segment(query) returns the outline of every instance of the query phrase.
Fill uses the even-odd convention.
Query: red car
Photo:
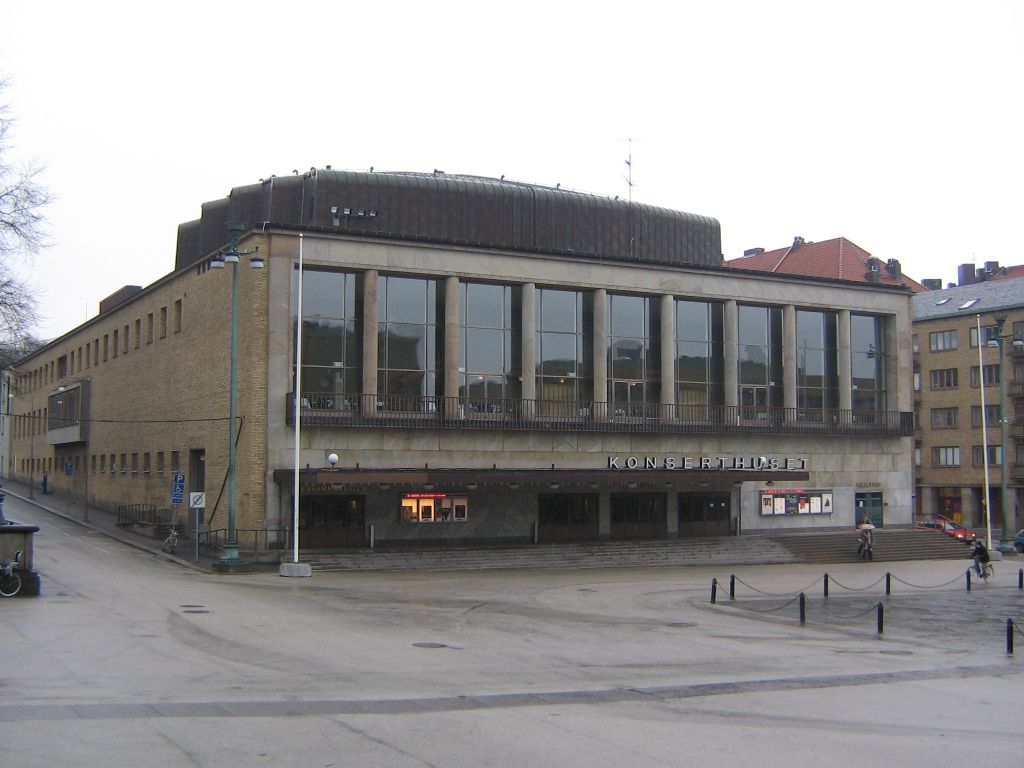
[[[951,521],[943,520],[925,520],[917,523],[916,528],[923,529],[936,530],[941,532],[964,543],[969,543],[973,542],[977,539],[977,535],[975,531],[961,526]]]

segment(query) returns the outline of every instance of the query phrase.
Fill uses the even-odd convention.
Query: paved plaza
[[[0,764],[14,768],[45,766],[281,766],[679,766],[696,759],[702,766],[893,765],[947,766],[1019,760],[1024,747],[1024,636],[1018,635],[1018,654],[1006,653],[1006,620],[1024,621],[1024,594],[1017,587],[1021,557],[998,562],[995,580],[965,590],[965,560],[813,565],[469,572],[316,574],[310,579],[286,579],[271,573],[215,576],[8,497],[7,516],[38,526],[35,564],[43,579],[43,596],[0,601],[0,634],[6,642],[0,672]],[[799,592],[805,593],[805,624],[799,621]],[[877,632],[878,604],[883,607],[884,633]],[[729,577],[735,576],[736,600],[729,600]],[[718,581],[716,604],[710,602],[712,578]],[[829,598],[823,597],[824,573],[829,573]]]

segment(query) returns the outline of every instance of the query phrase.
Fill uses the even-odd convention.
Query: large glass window
[[[593,397],[592,333],[593,317],[593,295],[587,292],[550,289],[537,289],[536,294],[536,365],[538,410],[541,415],[564,416],[588,415]]]
[[[472,413],[499,413],[509,407],[511,401],[521,398],[521,291],[519,287],[473,283],[460,283],[460,397],[465,400],[468,411]]]
[[[656,298],[616,295],[609,295],[608,301],[608,398],[611,416],[648,416],[646,405],[660,403],[660,359],[658,352],[660,346],[656,341],[660,325],[660,300]]]
[[[837,337],[838,318],[835,312],[825,312],[798,310],[796,314],[797,338],[797,406],[800,419],[821,421],[824,411],[838,408]]]
[[[361,387],[360,327],[361,305],[356,285],[358,279],[356,274],[303,268],[302,375],[302,394],[304,407],[338,410],[355,407]],[[295,326],[294,313],[298,305],[298,269],[294,273],[292,301],[293,313],[293,334]]]
[[[676,402],[683,407],[683,416],[688,406],[703,407],[723,404],[724,361],[723,350],[723,304],[678,299],[675,303],[675,335],[676,339],[675,362]]]
[[[378,383],[379,407],[388,410],[436,411],[436,395],[439,389],[438,370],[444,370],[437,338],[437,328],[443,326],[443,302],[438,297],[436,280],[391,276],[379,276],[378,282],[379,321],[378,332]]]
[[[738,359],[739,401],[743,419],[769,419],[768,409],[782,407],[784,401],[782,363],[782,307],[767,307],[740,305],[738,309]]]
[[[852,406],[854,411],[884,411],[886,407],[885,376],[884,320],[878,317],[853,314],[851,320]]]

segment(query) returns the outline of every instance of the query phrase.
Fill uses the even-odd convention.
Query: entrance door
[[[855,493],[856,524],[860,525],[864,520],[866,516],[877,529],[883,527],[883,505],[881,492],[873,492],[869,493]]]
[[[541,494],[538,498],[538,541],[544,543],[597,540],[599,536],[598,507],[598,496],[594,494]]]
[[[666,537],[666,499],[664,493],[637,493],[635,494],[612,494],[610,498],[611,515],[610,538],[614,540],[641,539],[657,539]]]
[[[300,496],[299,523],[299,546],[304,549],[325,549],[356,548],[365,546],[365,496],[333,495],[311,496]]]
[[[707,537],[732,535],[730,495],[725,493],[679,493],[678,498],[678,537]]]

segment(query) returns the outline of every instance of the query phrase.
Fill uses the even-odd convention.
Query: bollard
[[[805,595],[802,591],[799,596],[799,603],[800,623],[805,625],[806,618],[806,614]]]
[[[877,634],[882,635],[884,630],[884,608],[882,603],[877,603]]]
[[[1013,640],[1014,624],[1012,618],[1007,620],[1006,631],[1006,651],[1008,655],[1013,655],[1014,651],[1014,638]]]
[[[969,568],[966,572],[966,591],[969,592],[971,591],[971,572]]]
[[[887,572],[885,576],[885,593],[887,596],[891,595],[891,573]]]
[[[1018,574],[1018,590],[1024,590],[1024,569],[1019,569]]]
[[[823,597],[828,599],[829,595],[829,577],[828,573],[825,573],[823,579]]]
[[[711,588],[711,603],[716,605],[717,589],[717,578],[713,578]]]
[[[729,594],[730,600],[735,600],[735,582],[736,580],[735,575],[731,575],[730,578]]]

